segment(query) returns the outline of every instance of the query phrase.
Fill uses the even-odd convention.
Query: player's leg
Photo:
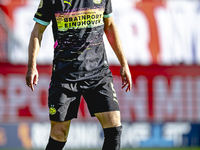
[[[61,142],[65,142],[67,139],[68,134],[70,126],[71,120],[62,122],[51,121],[51,125],[50,136],[51,137],[56,140]]]
[[[80,102],[80,93],[77,92],[72,89],[78,89],[76,88],[70,89],[70,87],[74,87],[75,86],[70,86],[66,84],[62,85],[58,83],[54,83],[52,82],[50,87],[49,90],[48,104],[49,108],[49,115],[51,122],[51,129],[50,134],[49,141],[46,147],[46,150],[62,150],[67,140],[67,138],[70,126],[71,120],[72,119],[77,117],[78,110]]]
[[[104,137],[105,135],[104,141],[103,150],[118,150],[120,149],[120,145],[121,131],[122,129],[120,117],[119,106],[116,93],[114,89],[112,77],[112,75],[111,74],[101,78],[101,79],[97,81],[93,79],[92,82],[88,81],[87,84],[88,86],[93,87],[86,91],[83,95],[87,103],[91,116],[96,116],[99,120],[104,130]],[[95,81],[96,83],[93,82]]]
[[[111,112],[95,113],[96,118],[97,117],[101,124],[104,132],[104,137],[105,137],[103,146],[102,150],[120,150],[121,136],[122,128],[120,116],[120,112],[118,111],[109,111]]]
[[[121,124],[120,111],[108,111],[110,112],[95,113],[95,115],[98,119],[100,122],[102,126],[102,128],[109,128],[121,126]]]
[[[72,121],[67,121],[61,122],[51,121],[51,127],[49,140],[45,150],[62,150],[67,140],[69,130],[70,126],[70,122]]]

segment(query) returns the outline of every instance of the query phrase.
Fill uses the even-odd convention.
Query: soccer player
[[[113,85],[113,77],[110,71],[103,41],[103,34],[105,33],[121,65],[120,73],[122,78],[122,88],[125,88],[126,92],[131,90],[132,83],[131,76],[127,62],[123,52],[117,29],[112,17],[112,11],[111,0],[41,0],[40,4],[34,18],[36,22],[31,35],[29,46],[29,55],[28,68],[26,78],[26,83],[34,92],[34,85],[37,85],[38,79],[38,72],[36,68],[36,58],[39,51],[43,33],[52,20],[53,35],[55,40],[54,49],[54,55],[51,81],[49,91],[48,103],[51,126],[49,141],[46,147],[46,150],[62,150],[67,140],[71,120],[77,117],[81,94],[83,96],[88,106],[91,116],[96,116],[100,122],[104,131],[105,140],[104,138],[103,150],[119,150],[120,146],[121,132],[122,128],[118,101],[116,95]]]

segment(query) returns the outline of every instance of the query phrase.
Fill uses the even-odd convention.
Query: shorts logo
[[[69,4],[71,7],[72,0],[64,0],[64,2],[65,4]]]
[[[94,0],[92,1],[96,4],[101,4],[102,2],[102,0]]]
[[[57,114],[56,113],[56,109],[54,107],[50,107],[49,112],[51,115]]]
[[[39,8],[39,9],[43,7],[43,0],[41,0],[38,8]]]

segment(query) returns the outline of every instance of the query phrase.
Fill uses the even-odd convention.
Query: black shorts
[[[51,81],[49,91],[48,103],[50,120],[53,121],[67,121],[77,117],[79,105],[80,103],[80,97],[83,96],[87,104],[90,113],[92,117],[94,117],[96,113],[112,111],[117,111],[119,110],[119,106],[116,94],[114,88],[113,83],[113,79],[112,75],[108,75],[108,76],[101,77],[79,81],[74,82],[70,81],[65,83],[60,83],[53,81]]]

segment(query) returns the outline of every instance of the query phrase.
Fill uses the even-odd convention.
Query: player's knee
[[[121,126],[121,122],[120,113],[118,112],[114,114],[113,115],[111,118],[110,125],[111,123],[112,127],[114,127]]]
[[[64,124],[60,123],[52,123],[51,126],[51,131],[50,136],[56,140],[59,141],[66,141],[67,139],[69,129],[69,125]]]
[[[113,111],[109,112],[99,113],[95,114],[100,122],[103,128],[105,128],[116,127],[121,126],[121,122],[120,113],[119,111]]]
[[[106,125],[108,126],[103,128],[112,127],[116,127],[121,126],[121,122],[120,117],[116,116],[114,116],[111,118],[106,120],[104,124],[105,125]]]
[[[52,130],[52,131],[50,136],[56,140],[59,141],[66,141],[67,138],[65,132],[60,130]]]

